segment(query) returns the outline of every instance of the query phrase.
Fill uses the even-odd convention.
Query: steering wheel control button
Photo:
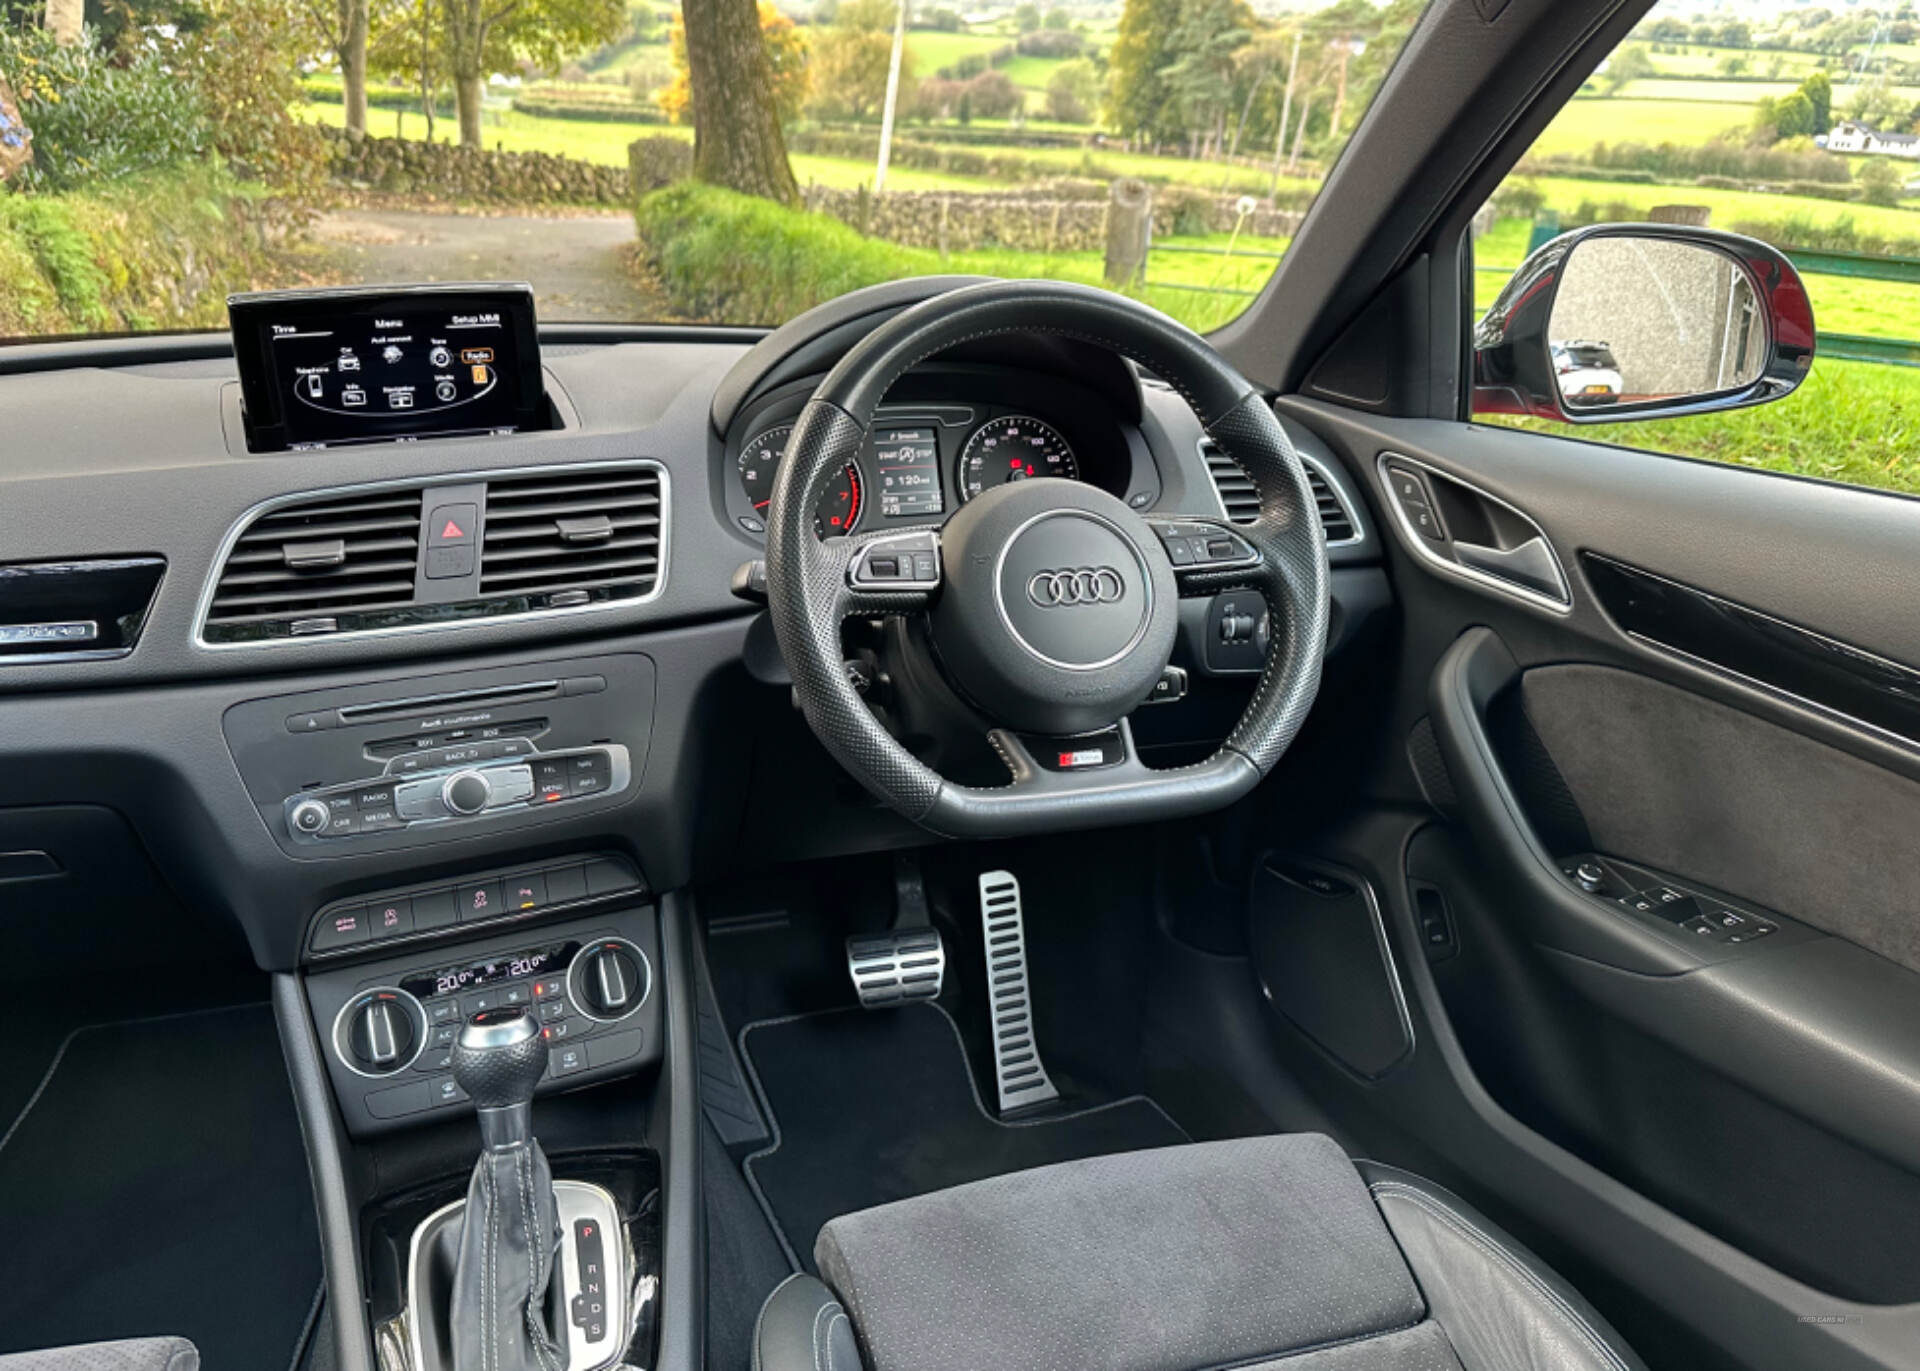
[[[1188,675],[1182,667],[1170,665],[1164,669],[1145,703],[1150,704],[1173,703],[1185,697],[1188,687]]]
[[[849,581],[853,586],[907,590],[929,590],[938,587],[940,580],[939,543],[931,529],[879,539],[868,545],[849,567]]]
[[[1252,563],[1258,558],[1250,544],[1237,534],[1217,526],[1191,523],[1156,523],[1153,528],[1174,566],[1202,568],[1221,567]]]

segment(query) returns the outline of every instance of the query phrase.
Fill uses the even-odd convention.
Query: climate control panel
[[[660,1061],[663,1043],[660,999],[655,982],[659,948],[655,912],[650,906],[608,918],[550,927],[442,952],[439,962],[413,961],[311,974],[306,985],[342,1112],[352,1133],[368,1134],[448,1116],[473,1107],[451,1074],[451,1050],[460,1028],[472,1015],[497,1006],[526,1006],[535,1014],[549,1043],[549,1067],[535,1097],[627,1073]]]
[[[324,842],[470,819],[503,811],[532,809],[623,792],[632,781],[631,759],[624,745],[610,744],[555,753],[534,752],[529,744],[503,753],[490,743],[469,749],[444,749],[428,754],[404,754],[391,759],[383,776],[308,790],[284,799],[283,812],[288,830],[297,842]],[[449,761],[449,754],[462,758],[474,752],[473,761]],[[524,739],[507,739],[498,746],[527,743]]]

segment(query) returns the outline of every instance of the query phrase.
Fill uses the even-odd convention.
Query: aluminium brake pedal
[[[1019,881],[1008,870],[982,872],[979,881],[999,1114],[1003,1114],[1059,1098],[1041,1060],[1032,1018]]]
[[[907,1002],[937,999],[943,986],[946,955],[940,931],[927,925],[884,933],[849,937],[846,944],[848,968],[863,1009],[877,1009]]]

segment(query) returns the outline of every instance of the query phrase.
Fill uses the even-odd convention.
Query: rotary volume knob
[[[493,795],[492,783],[483,772],[467,769],[449,777],[443,784],[441,796],[448,811],[459,815],[468,816],[481,812],[491,800]]]
[[[327,805],[317,800],[307,799],[294,806],[290,816],[292,826],[297,832],[312,835],[321,833],[328,825],[330,815]]]

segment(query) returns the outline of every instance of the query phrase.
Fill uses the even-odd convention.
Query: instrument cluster
[[[940,374],[907,376],[878,411],[862,453],[833,479],[813,513],[815,532],[823,538],[884,527],[937,523],[988,489],[1011,482],[1049,478],[1087,481],[1145,509],[1158,498],[1158,474],[1136,427],[1120,423],[1089,393],[1065,381],[1038,384],[1030,376],[971,376]],[[744,415],[738,438],[729,446],[726,503],[737,524],[749,534],[763,534],[776,476],[807,392],[775,397]],[[972,398],[984,392],[996,395],[991,403]]]

